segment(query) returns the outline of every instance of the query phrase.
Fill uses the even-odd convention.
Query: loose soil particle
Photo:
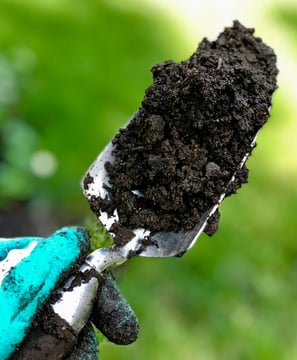
[[[276,81],[277,74],[276,57],[272,49],[263,43],[261,39],[253,36],[254,30],[246,28],[236,20],[232,27],[224,29],[216,41],[202,40],[196,51],[188,60],[178,63],[167,61],[163,64],[153,66],[152,70],[154,82],[146,91],[141,107],[127,126],[113,138],[115,163],[105,163],[111,185],[108,189],[110,199],[92,199],[91,205],[94,211],[106,211],[111,214],[117,207],[120,225],[132,229],[142,227],[148,229],[152,232],[189,230],[198,222],[202,214],[216,203],[223,192],[228,196],[234,193],[248,179],[248,171],[245,165],[240,168],[243,157],[251,151],[251,144],[256,134],[268,119],[272,95],[277,86]],[[219,217],[216,213],[209,221],[205,232],[212,235],[217,229]],[[227,188],[228,183],[236,171],[236,180]]]

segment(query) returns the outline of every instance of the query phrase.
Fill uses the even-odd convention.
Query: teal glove
[[[34,340],[34,333],[31,329],[36,327],[35,321],[43,317],[42,308],[55,288],[81,265],[89,250],[89,240],[87,231],[78,227],[67,227],[59,230],[48,238],[40,238],[32,237],[9,239],[0,239],[0,352],[3,360],[10,358],[16,359],[36,359],[41,360],[41,355],[33,355],[30,341]],[[121,331],[127,331],[126,340],[119,340],[118,343],[129,343],[136,339],[138,331],[138,324],[135,316],[128,304],[110,281],[106,277],[98,291],[101,298],[94,306],[95,312],[103,314],[94,316],[94,321],[99,328],[103,326],[103,330],[109,338],[108,333],[115,334],[115,341],[124,334],[116,335]],[[85,359],[92,360],[98,358],[98,346],[93,329],[89,323],[81,333],[76,346],[68,359]],[[104,321],[109,320],[105,312],[100,310],[105,302],[109,303],[114,297],[115,290],[118,295],[118,304],[112,303],[116,308],[123,310],[119,312],[109,307],[109,312],[114,320],[112,328],[105,325]],[[26,348],[27,338],[30,338],[30,333],[32,335]],[[47,346],[44,342],[37,347]],[[101,290],[108,287],[109,291]]]
[[[81,228],[73,227],[61,229],[48,238],[41,238],[33,237],[10,239],[1,239],[0,244],[0,257],[1,263],[0,274],[0,307],[1,311],[0,322],[0,350],[3,359],[8,358],[22,341],[36,314],[47,299],[52,291],[57,285],[65,273],[77,263],[80,257],[84,258],[87,254],[89,249],[89,239],[85,230]]]

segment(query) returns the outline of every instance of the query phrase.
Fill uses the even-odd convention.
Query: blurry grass
[[[279,4],[278,6],[274,8],[273,16],[287,31],[287,37],[291,38],[292,50],[297,50],[296,38],[297,34],[297,4],[293,7],[286,4]]]
[[[160,15],[151,16],[131,11],[127,12],[118,11],[99,1],[90,1],[76,0],[75,4],[62,0],[58,4],[48,2],[48,6],[31,1],[0,1],[0,21],[2,25],[0,33],[0,48],[14,68],[18,68],[19,64],[29,67],[26,71],[16,71],[20,95],[17,103],[7,109],[6,119],[13,116],[21,117],[34,128],[38,135],[37,149],[48,149],[58,160],[58,170],[50,179],[33,178],[34,188],[32,195],[42,197],[53,205],[79,212],[85,207],[79,186],[80,179],[98,153],[117,131],[139,107],[145,89],[151,82],[150,68],[155,63],[178,54],[182,44],[170,21],[160,21]],[[166,36],[158,36],[164,26],[167,32]],[[175,47],[170,46],[174,41]]]
[[[113,243],[112,237],[111,236],[103,225],[100,223],[95,215],[90,215],[86,220],[85,226],[89,232],[91,241],[91,251],[93,251],[99,248],[108,247],[110,247]]]

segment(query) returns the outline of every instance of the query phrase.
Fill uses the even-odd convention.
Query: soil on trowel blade
[[[91,205],[95,212],[106,211],[111,215],[115,207],[118,211],[120,225],[131,229],[142,227],[148,229],[152,232],[189,230],[196,225],[204,212],[217,203],[221,194],[231,195],[248,179],[248,171],[245,165],[241,167],[242,160],[246,154],[251,152],[251,144],[258,131],[268,119],[272,95],[277,86],[276,81],[277,74],[276,57],[272,49],[263,43],[261,39],[253,36],[254,30],[246,28],[236,20],[232,27],[225,29],[214,42],[203,39],[195,53],[187,60],[180,63],[168,61],[163,64],[153,66],[152,70],[154,82],[146,91],[141,107],[127,126],[118,133],[113,140],[115,162],[105,164],[110,180],[109,199],[92,198]],[[205,232],[211,234],[216,231],[219,217],[217,212],[209,221]],[[227,185],[236,171],[235,181]]]

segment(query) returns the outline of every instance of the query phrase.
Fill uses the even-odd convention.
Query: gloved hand
[[[53,333],[51,328],[49,337],[40,337],[35,343],[36,334],[41,331],[47,336],[46,319],[46,307],[48,306],[49,298],[55,288],[63,283],[70,275],[75,273],[89,252],[89,238],[86,230],[78,227],[67,227],[59,230],[48,238],[36,238],[32,237],[9,239],[0,239],[0,352],[3,360],[8,359],[35,359],[42,360],[42,353],[46,351]],[[96,300],[91,317],[95,325],[113,342],[126,344],[134,341],[138,333],[138,324],[136,316],[113,282],[108,274],[103,274],[101,284],[98,290]],[[71,360],[78,359],[94,360],[98,358],[98,346],[92,326],[88,323],[80,334],[76,345],[71,354],[66,356],[67,350],[62,358]],[[59,348],[59,335],[55,339]],[[63,348],[59,350],[59,354],[63,353]]]

